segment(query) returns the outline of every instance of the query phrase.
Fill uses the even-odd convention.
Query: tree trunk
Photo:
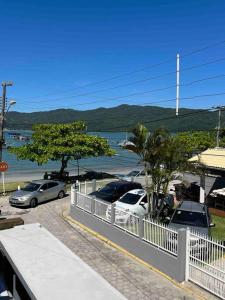
[[[146,164],[144,164],[145,176],[145,183],[147,196],[148,210],[148,215],[152,216],[152,201],[153,203],[152,199],[153,201],[152,196],[151,187],[149,185],[148,174],[148,170]]]
[[[61,161],[61,167],[59,173],[61,177],[64,171],[67,167],[68,159],[69,161],[68,157],[65,158],[64,156]]]

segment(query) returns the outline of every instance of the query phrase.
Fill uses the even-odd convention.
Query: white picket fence
[[[96,180],[90,181],[86,181],[80,182],[79,180],[76,184],[78,185],[78,191],[84,194],[88,194],[92,192],[94,189],[95,188],[97,190],[102,187],[106,185],[106,184],[111,182],[119,180],[116,178],[109,178],[111,179]]]
[[[177,256],[178,237],[178,233],[176,230],[169,228],[167,225],[159,223],[156,220],[146,219],[144,221],[144,240],[145,240],[161,249],[162,249],[176,256]]]
[[[196,232],[191,232],[189,239],[189,280],[194,282],[204,288],[221,298],[225,300],[225,247],[221,241],[217,241],[212,239],[207,236],[202,235]]]
[[[139,218],[138,216],[128,212],[124,211],[123,209],[115,208],[115,220],[114,224],[124,230],[136,236],[140,235],[139,234]]]
[[[95,199],[94,200],[94,215],[108,222],[110,222],[111,221],[108,215],[108,211],[111,211],[111,205],[99,200]]]
[[[128,233],[139,237],[154,246],[175,256],[178,256],[178,231],[149,218],[143,218],[108,204],[81,193],[77,191],[76,196],[76,206],[86,211],[107,222],[112,222],[111,218],[112,214],[112,209],[115,209],[114,214],[115,217],[113,225],[123,230]],[[217,241],[205,235],[193,231],[187,230],[187,240],[186,257],[187,261],[186,268],[186,278],[214,294],[222,299],[225,299],[225,246],[221,241]],[[143,226],[143,233],[141,230],[141,226]]]
[[[83,194],[79,192],[77,192],[76,201],[76,203],[77,207],[78,207],[88,212],[92,212],[93,198]]]

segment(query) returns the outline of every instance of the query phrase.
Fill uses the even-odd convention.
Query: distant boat
[[[20,134],[21,135],[12,135],[12,138],[16,140],[23,141],[29,141],[30,139],[30,137],[29,136],[25,136]]]
[[[126,139],[118,143],[118,146],[123,147],[127,146],[128,145],[133,145],[133,143],[128,140],[127,131],[126,134]]]
[[[7,132],[8,135],[13,136],[20,136],[22,134],[18,132]]]

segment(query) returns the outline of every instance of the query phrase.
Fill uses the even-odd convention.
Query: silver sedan
[[[36,180],[31,182],[23,188],[11,194],[9,198],[9,201],[11,205],[20,206],[27,206],[34,207],[38,205],[40,203],[51,199],[58,198],[60,199],[64,197],[66,192],[66,186],[64,182],[49,180]]]

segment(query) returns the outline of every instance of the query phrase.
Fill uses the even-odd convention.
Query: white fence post
[[[95,192],[96,190],[96,179],[93,179],[92,182],[92,192]]]
[[[85,179],[85,188],[84,193],[87,194],[87,181]]]
[[[186,261],[185,270],[185,281],[188,281],[189,275],[189,266],[190,254],[190,250],[189,246],[190,242],[190,230],[188,227],[186,230],[186,237],[185,235],[186,240],[185,245],[186,243],[186,258],[185,263]]]
[[[111,206],[111,223],[114,224],[115,222],[115,203],[112,203]]]
[[[95,200],[96,199],[92,198],[91,207],[91,213],[94,214],[95,214],[95,204],[96,206]]]
[[[144,216],[142,215],[143,216],[139,216],[139,237],[142,239],[144,236]]]
[[[177,250],[178,254],[178,258],[180,265],[180,269],[181,281],[187,281],[189,276],[189,254],[190,256],[189,249],[189,237],[190,233],[189,229],[186,229],[182,228],[178,230],[178,248]]]
[[[75,190],[73,184],[71,187],[71,205],[75,205]]]

